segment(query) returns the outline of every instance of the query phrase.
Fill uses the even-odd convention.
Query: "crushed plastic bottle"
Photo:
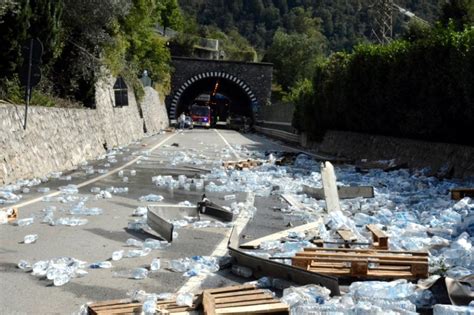
[[[142,250],[129,250],[126,255],[125,257],[129,258],[142,257],[147,256],[151,251],[151,249],[149,248],[145,248]]]
[[[436,304],[433,309],[433,315],[474,315],[474,306],[460,306],[450,305]]]
[[[112,253],[112,257],[111,257],[113,261],[118,261],[122,259],[124,254],[124,250],[117,250],[119,251],[115,251]]]
[[[112,268],[112,263],[109,261],[101,261],[103,262],[98,262],[90,264],[89,267],[89,268],[94,269],[107,269]]]
[[[224,200],[228,201],[230,200],[234,200],[236,199],[236,195],[232,194],[233,195],[226,195],[224,196]]]
[[[245,277],[243,278],[248,278],[252,277],[253,273],[252,269],[249,268],[244,266],[237,265],[233,265],[232,268],[232,273],[238,276]]]
[[[187,306],[191,307],[193,304],[193,299],[194,297],[192,293],[186,292],[184,293],[179,293],[176,298],[176,304],[180,306]]]
[[[30,235],[26,235],[24,238],[24,242],[22,243],[26,244],[30,244],[36,242],[37,238],[38,240],[38,235],[36,234],[32,234]]]
[[[143,196],[139,198],[139,201],[152,202],[159,202],[163,200],[164,199],[161,195],[149,194],[150,195]]]
[[[50,190],[50,188],[46,187],[41,187],[37,189],[37,192],[40,193],[48,193]]]
[[[129,238],[128,240],[127,238],[126,245],[128,246],[142,248],[144,244],[142,244],[144,243],[135,239]]]
[[[135,269],[123,271],[115,272],[113,273],[113,277],[122,278],[126,278],[138,280],[144,279],[148,277],[148,270],[144,268],[135,268]]]
[[[32,266],[31,265],[28,261],[24,260],[20,260],[17,266],[18,266],[18,268],[22,270],[27,271],[31,270]]]
[[[162,241],[149,238],[148,239],[147,238],[143,244],[144,249],[145,248],[149,248],[154,250],[163,249],[168,247],[171,245],[170,243],[166,241]]]
[[[154,258],[151,263],[150,266],[150,271],[158,271],[161,267],[161,262],[159,258]]]
[[[132,216],[143,216],[147,215],[148,209],[145,207],[138,207],[133,211]]]
[[[67,217],[63,217],[58,219],[54,222],[55,225],[59,225],[70,226],[72,227],[84,225],[88,223],[88,220],[83,218]]]
[[[17,221],[17,226],[26,226],[30,225],[34,223],[34,218],[32,217],[28,218],[26,218],[18,220]]]

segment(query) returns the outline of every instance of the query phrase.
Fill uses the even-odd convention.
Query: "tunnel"
[[[179,88],[175,94],[171,105],[170,112],[171,120],[175,119],[183,112],[188,114],[192,111],[192,107],[197,105],[204,106],[209,106],[213,122],[226,121],[236,118],[240,119],[244,117],[251,123],[255,120],[254,114],[256,103],[256,98],[254,94],[246,83],[236,77],[229,74],[217,72],[205,73],[193,77],[188,80]]]

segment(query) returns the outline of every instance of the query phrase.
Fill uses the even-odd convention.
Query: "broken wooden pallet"
[[[250,169],[254,168],[263,164],[263,162],[258,160],[252,160],[248,159],[250,160],[235,161],[231,161],[223,162],[223,167],[227,169],[233,168],[234,169],[241,170],[245,168]]]
[[[124,299],[122,300],[115,300],[105,301],[93,303],[88,306],[88,314],[95,315],[127,314],[142,314],[142,303],[134,302],[130,299]],[[178,306],[174,300],[167,300],[165,301],[158,301],[156,308],[158,314],[192,314],[197,308],[194,304],[192,307],[184,306]]]
[[[302,252],[297,253],[292,259],[292,265],[313,272],[333,276],[378,279],[415,279],[428,277],[428,252],[395,251],[371,249],[343,249],[321,248],[307,248]]]
[[[204,313],[208,315],[221,314],[289,314],[288,305],[281,302],[266,290],[258,289],[253,285],[239,285],[235,286],[205,290],[203,292],[203,301]]]
[[[474,197],[474,188],[457,188],[451,190],[451,199],[454,200],[460,200],[464,198],[465,197]]]

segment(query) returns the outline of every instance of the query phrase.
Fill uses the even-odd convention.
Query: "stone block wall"
[[[317,147],[318,151],[342,157],[358,160],[362,159],[375,160],[386,160],[395,159],[401,163],[407,163],[409,167],[416,168],[430,167],[434,173],[443,168],[452,168],[454,172],[453,175],[458,178],[474,176],[474,147],[452,144],[431,142],[359,133],[339,131],[328,131],[325,136],[321,144],[313,145]]]
[[[143,115],[142,119],[133,91],[129,91],[129,106],[121,107],[114,107],[113,77],[96,84],[96,109],[72,109],[31,106],[28,115],[27,129],[23,131],[24,106],[6,105],[0,105],[0,184],[11,183],[18,179],[43,176],[53,171],[61,171],[70,169],[84,161],[95,158],[104,153],[105,149],[128,144],[143,137],[145,126],[149,134],[156,133],[168,126],[168,119],[165,106],[156,91],[150,88],[146,88],[146,95],[141,104]]]

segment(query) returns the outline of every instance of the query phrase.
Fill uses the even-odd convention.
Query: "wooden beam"
[[[454,200],[460,200],[464,198],[465,197],[474,197],[474,188],[455,188],[450,191],[451,193],[451,199]]]
[[[324,194],[326,205],[326,211],[328,212],[337,211],[341,211],[338,194],[336,182],[336,178],[333,165],[329,162],[325,162],[321,164],[321,172]]]
[[[374,188],[371,186],[337,186],[338,194],[340,199],[349,199],[361,197],[364,198],[374,198]],[[303,185],[303,193],[304,193],[316,199],[324,199],[324,188],[319,188],[311,187],[307,185]]]

